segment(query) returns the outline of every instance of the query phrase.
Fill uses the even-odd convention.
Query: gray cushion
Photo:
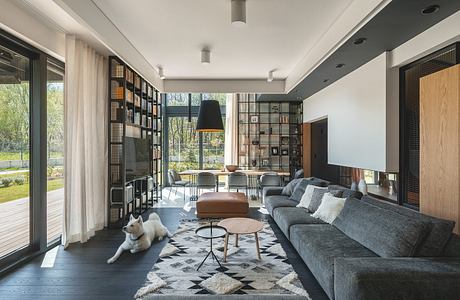
[[[340,190],[342,191],[342,195],[339,197],[346,198],[352,198],[361,199],[363,195],[361,192],[352,190],[348,188],[338,185],[329,185],[328,188],[330,190]]]
[[[330,182],[326,181],[313,177],[309,177],[311,178],[304,178],[296,185],[292,194],[290,197],[290,199],[295,201],[300,202],[301,198],[303,195],[307,186],[310,184],[323,187],[328,185],[329,183]]]
[[[336,197],[341,197],[342,192],[340,191],[334,190],[330,191],[329,189],[314,189],[311,200],[308,206],[308,210],[313,213],[314,212],[318,209],[322,201],[324,194],[329,193],[330,193]]]
[[[430,223],[430,227],[427,235],[418,248],[414,256],[434,257],[440,256],[451,235],[456,222],[440,219],[422,214],[416,211],[400,206],[391,204],[365,195],[362,200],[371,204],[400,214],[412,219],[418,220]]]
[[[413,256],[421,242],[425,238],[429,223],[408,218],[400,214],[387,210],[353,198],[348,198],[345,202],[345,206],[337,218],[334,220],[333,225],[350,237],[376,253],[383,257],[398,257]]]
[[[265,208],[267,209],[271,216],[273,216],[273,212],[276,208],[281,207],[295,207],[297,204],[297,202],[291,200],[286,196],[266,196],[264,200]]]
[[[327,224],[319,219],[311,216],[307,209],[294,207],[278,207],[273,213],[273,217],[276,222],[278,226],[283,232],[288,239],[290,238],[290,232],[289,230],[292,225],[299,224]]]
[[[302,181],[302,178],[297,178],[299,179],[294,179],[288,183],[285,187],[284,186],[281,195],[291,196],[297,184]]]
[[[334,284],[336,300],[354,299],[359,300],[369,299],[376,300],[400,299],[421,300],[459,299],[460,291],[460,260],[448,259],[420,258],[338,258],[335,261],[335,273]]]
[[[346,257],[377,257],[377,255],[357,242],[351,239],[334,227],[330,225],[321,225],[292,225],[290,231],[291,237],[291,241],[298,252],[320,284],[331,299],[334,299],[334,262],[335,258]]]
[[[447,243],[442,254],[443,257],[459,257],[460,259],[460,236],[455,234],[452,234],[451,237]]]

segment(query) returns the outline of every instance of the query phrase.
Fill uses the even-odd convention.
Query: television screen
[[[125,139],[126,171],[126,176],[128,181],[137,177],[149,175],[150,163],[150,159],[149,155],[150,151],[150,143],[149,139],[142,139],[138,138],[126,137]]]

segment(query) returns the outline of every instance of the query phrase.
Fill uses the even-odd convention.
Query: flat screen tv
[[[149,139],[144,139],[128,137],[125,137],[125,144],[126,166],[126,176],[127,180],[131,180],[140,177],[145,176],[150,174],[150,159],[149,155],[150,151],[150,143]]]

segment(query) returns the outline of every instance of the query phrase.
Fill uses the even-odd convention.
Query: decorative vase
[[[255,167],[257,166],[257,160],[253,159],[252,162],[252,166]]]
[[[363,195],[367,195],[368,191],[367,189],[367,185],[364,179],[360,179],[358,186],[358,189]]]
[[[356,191],[358,190],[357,183],[354,181],[352,181],[350,188],[351,190]]]

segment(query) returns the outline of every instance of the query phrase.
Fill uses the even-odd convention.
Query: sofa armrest
[[[334,291],[336,300],[352,299],[357,300],[371,299],[375,300],[384,299],[415,299],[419,300],[438,299],[456,299],[460,294],[460,259],[442,258],[382,258],[336,258],[334,266]]]
[[[265,199],[266,196],[281,195],[282,193],[283,187],[264,187],[262,193],[262,199]]]

